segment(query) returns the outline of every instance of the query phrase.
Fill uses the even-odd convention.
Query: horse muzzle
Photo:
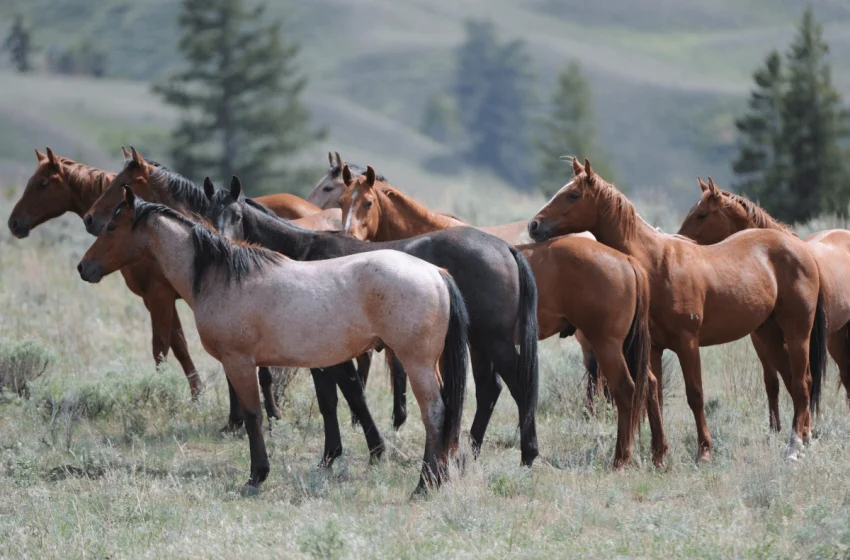
[[[101,263],[96,262],[86,262],[82,261],[76,266],[82,280],[91,283],[99,283],[103,276]]]
[[[550,238],[552,234],[552,226],[544,223],[537,219],[534,219],[529,222],[527,227],[529,236],[536,242],[544,241]]]
[[[92,214],[86,214],[83,218],[86,230],[88,233],[96,237],[100,234],[105,224],[99,220],[95,219]]]
[[[8,221],[8,226],[11,233],[16,239],[23,239],[29,236],[31,228],[31,220],[24,218],[20,218],[10,217]]]

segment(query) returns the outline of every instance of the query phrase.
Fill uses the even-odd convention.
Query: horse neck
[[[266,215],[259,211],[250,208],[249,213],[251,217],[250,230],[246,232],[246,241],[258,244],[296,260],[302,260],[313,241],[318,235],[317,233],[299,228],[279,219]]]
[[[623,253],[635,257],[643,265],[648,268],[653,268],[662,255],[663,249],[663,239],[660,233],[635,212],[635,225],[630,230],[617,220],[601,219],[599,225],[590,232],[594,235],[599,242]]]
[[[69,210],[82,218],[106,190],[116,175],[97,168],[70,161],[64,163],[71,169],[67,173],[67,182],[71,195],[71,206]]]
[[[432,211],[422,204],[396,191],[391,196],[379,191],[381,200],[380,206],[381,210],[378,231],[374,241],[390,241],[402,239],[466,224],[454,218]]]
[[[191,308],[194,308],[193,277],[194,245],[192,237],[192,226],[164,216],[152,216],[145,226],[150,233],[147,243],[147,247],[151,256],[157,263],[161,271],[172,286]]]

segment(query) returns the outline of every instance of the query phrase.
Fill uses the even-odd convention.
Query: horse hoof
[[[255,486],[249,483],[243,486],[240,493],[242,497],[253,497],[259,495],[260,490],[258,486]]]
[[[282,420],[282,416],[281,412],[279,408],[275,407],[271,412],[269,415],[270,418],[275,418],[273,419]]]
[[[697,460],[698,463],[702,463],[709,462],[711,458],[711,451],[706,449],[699,453]]]
[[[792,434],[789,442],[784,451],[785,460],[796,461],[802,457],[803,442],[802,439],[795,434]]]
[[[369,464],[374,465],[380,462],[385,451],[385,447],[383,443],[374,449],[370,451],[370,455]]]
[[[395,430],[399,430],[406,421],[407,415],[406,411],[397,412],[399,413],[394,412],[393,417],[393,426]]]

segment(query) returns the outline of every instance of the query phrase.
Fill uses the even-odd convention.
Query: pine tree
[[[183,9],[179,21],[183,34],[177,46],[187,60],[186,68],[153,88],[169,103],[182,109],[181,119],[175,131],[172,155],[175,169],[194,179],[212,174],[225,182],[237,174],[252,192],[288,189],[293,186],[290,182],[301,175],[298,171],[283,166],[283,162],[307,144],[320,138],[324,132],[311,129],[309,114],[300,99],[307,82],[296,66],[297,45],[283,42],[280,22],[269,22],[264,3],[250,9],[243,0],[183,0]]]
[[[27,72],[31,69],[29,58],[31,53],[30,32],[24,25],[22,16],[18,15],[15,19],[12,27],[4,43],[4,49],[8,50],[10,54],[12,65],[20,72]]]
[[[550,196],[560,188],[572,174],[571,162],[564,160],[564,156],[592,157],[594,167],[607,181],[615,181],[596,144],[595,133],[595,119],[590,86],[583,74],[579,62],[573,61],[559,74],[557,85],[551,100],[550,114],[539,124],[542,132],[536,143],[539,160],[537,183],[546,195]]]
[[[796,37],[787,55],[788,87],[782,107],[783,141],[789,160],[788,189],[795,203],[785,219],[799,221],[807,219],[822,211],[836,211],[846,215],[850,191],[847,172],[844,164],[845,150],[841,147],[848,137],[848,113],[843,107],[839,94],[832,86],[829,64],[825,60],[829,49],[823,38],[823,27],[815,21],[810,7],[804,14]]]
[[[527,163],[529,154],[528,125],[531,108],[533,76],[531,72],[531,61],[524,42],[517,40],[502,45],[497,41],[492,23],[471,21],[467,23],[467,39],[459,50],[458,71],[455,89],[461,121],[464,125],[469,145],[469,157],[476,164],[488,167],[519,187],[529,187]]]

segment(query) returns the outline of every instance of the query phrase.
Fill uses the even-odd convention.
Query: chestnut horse
[[[221,233],[231,238],[256,243],[297,260],[314,261],[385,249],[402,251],[445,269],[451,274],[464,297],[470,317],[469,341],[476,386],[477,408],[470,432],[473,452],[477,455],[501,387],[496,371],[505,379],[518,406],[521,431],[522,463],[530,466],[538,453],[535,429],[535,415],[538,381],[537,354],[536,289],[533,276],[524,258],[515,248],[492,236],[470,227],[454,228],[398,241],[381,243],[364,242],[338,232],[322,232],[306,230],[280,219],[253,200],[243,198],[239,179],[234,176],[230,190],[213,191],[211,183],[204,183],[213,206],[209,219]],[[332,385],[326,398],[319,397],[327,437],[340,441],[335,412],[336,393]],[[395,394],[404,393],[405,382],[403,367],[392,367],[394,387],[402,387]],[[327,415],[322,407],[323,399],[333,405]],[[519,344],[519,353],[515,348],[515,337]],[[401,383],[395,383],[400,373]],[[322,390],[317,383],[317,394]]]
[[[648,296],[644,298],[645,274],[637,262],[587,238],[573,236],[549,243],[516,246],[527,256],[538,287],[538,303],[539,339],[558,333],[568,336],[586,328],[591,329],[584,341],[594,353],[599,352],[602,375],[607,378],[619,415],[618,440],[613,464],[618,468],[631,457],[631,441],[647,381],[652,384],[655,378],[648,371],[648,334],[644,335],[647,325]],[[375,242],[402,239],[411,231],[439,231],[456,227],[457,220],[434,212],[393,188],[378,183],[370,166],[365,174],[354,178],[344,167],[343,176],[348,188],[341,199],[346,231],[357,238]],[[653,430],[653,454],[655,463],[660,465],[667,450],[661,422],[660,408],[650,403],[650,417]],[[570,294],[596,294],[591,297],[574,297]],[[637,408],[633,406],[634,394],[639,395]],[[637,394],[630,372],[638,382]]]
[[[355,181],[355,174],[345,171],[343,163],[342,182],[347,188],[340,201],[343,211],[344,231],[360,240],[379,241],[391,241],[449,228],[469,225],[455,217],[434,211],[383,181],[376,174],[373,182],[361,180],[367,175],[361,174],[357,181],[357,189],[349,188]],[[574,333],[582,349],[584,361],[588,374],[586,405],[592,414],[594,410],[594,398],[601,390],[603,384],[598,383],[598,364],[589,344],[580,329]],[[505,225],[479,228],[516,246],[520,237],[515,232],[518,224],[524,233],[528,223],[524,221]],[[539,297],[546,298],[547,294],[540,292]]]
[[[36,150],[38,166],[29,180],[20,200],[16,204],[8,220],[9,229],[16,238],[26,238],[31,230],[46,221],[71,211],[82,218],[93,204],[107,189],[114,179],[114,174],[55,155],[48,146],[46,155]],[[201,380],[189,353],[180,321],[175,306],[175,293],[166,280],[146,263],[137,263],[120,270],[129,290],[142,298],[151,318],[153,355],[157,366],[165,360],[171,347],[189,382],[192,398],[196,399],[202,388]]]
[[[192,309],[204,348],[221,363],[243,409],[251,454],[250,476],[245,491],[255,494],[270,471],[262,429],[262,415],[255,371],[257,366],[323,367],[348,361],[381,342],[392,348],[404,365],[420,407],[426,431],[425,451],[417,492],[441,483],[449,454],[458,444],[466,380],[466,332],[468,320],[463,299],[448,272],[398,251],[381,251],[310,263],[289,260],[269,250],[228,241],[201,223],[194,222],[164,205],[143,202],[126,186],[124,201],[118,205],[104,230],[77,266],[82,279],[93,283],[124,266],[142,260],[153,261]]]
[[[595,174],[587,159],[584,167],[574,158],[574,179],[559,190],[529,223],[529,233],[537,240],[588,230],[602,243],[636,258],[648,272],[651,286],[652,369],[660,381],[662,351],[669,348],[677,354],[684,374],[688,403],[696,420],[699,459],[709,459],[711,450],[711,438],[705,419],[699,347],[732,342],[756,331],[779,355],[786,344],[791,373],[791,392],[794,405],[793,428],[787,454],[795,459],[805,439],[811,438],[811,420],[809,406],[817,406],[825,363],[825,324],[823,297],[819,294],[820,277],[817,265],[805,243],[784,233],[770,230],[750,230],[739,233],[716,245],[702,246],[684,238],[662,234],[640,218],[631,202],[614,187]],[[808,379],[812,380],[811,402]]]
[[[88,231],[94,235],[98,235],[117,204],[122,200],[124,186],[130,186],[145,200],[163,204],[187,216],[197,215],[205,216],[209,209],[209,202],[203,189],[179,174],[169,170],[158,163],[146,160],[131,146],[131,151],[122,171],[113,178],[109,186],[91,206],[85,215],[84,222]],[[280,417],[273,398],[271,375],[267,368],[261,368],[259,374],[268,413],[270,417]],[[151,277],[155,278],[163,293],[167,292],[173,308],[173,300],[180,296],[168,283],[163,274],[150,263],[145,263],[144,268]],[[238,429],[242,423],[242,414],[232,386],[230,389],[230,416],[225,430]],[[360,374],[365,376],[370,362],[368,352],[358,358]],[[378,446],[379,440],[375,436],[371,442],[370,449],[376,457],[382,452],[382,446]],[[308,216],[300,219],[299,223],[309,222],[319,226],[323,217]],[[360,411],[356,416],[363,419],[368,412]]]
[[[847,281],[850,276],[850,231],[838,229],[819,232],[810,235],[805,240],[819,267],[822,293],[824,297],[828,339],[827,348],[837,365],[850,405],[850,285]],[[796,235],[791,228],[771,217],[767,212],[751,201],[741,196],[719,189],[709,176],[707,184],[698,179],[702,192],[701,198],[690,211],[680,229],[679,234],[690,238],[702,245],[718,243],[739,231],[750,229],[771,229],[791,235]],[[767,353],[767,349],[754,337],[753,342],[764,369],[764,378],[768,397],[770,426],[776,431],[780,430],[778,403],[779,385],[776,373],[780,372],[786,387],[790,385],[790,378],[786,363],[779,361]]]

